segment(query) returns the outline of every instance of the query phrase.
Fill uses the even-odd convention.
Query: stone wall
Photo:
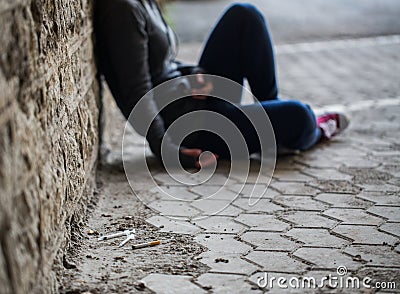
[[[99,88],[95,77],[96,71],[93,54],[91,11],[92,3],[86,0],[0,0],[0,227],[0,293],[44,293],[57,291],[57,284],[53,269],[63,261],[63,253],[68,247],[72,228],[82,217],[85,205],[92,195],[94,186],[94,173],[98,149]]]

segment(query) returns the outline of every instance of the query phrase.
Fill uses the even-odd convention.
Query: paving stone
[[[211,252],[232,253],[242,254],[252,249],[252,247],[248,245],[234,239],[234,236],[226,234],[200,234],[195,237],[195,241],[208,248]]]
[[[223,273],[240,274],[249,275],[258,269],[257,266],[242,259],[240,257],[238,254],[227,254],[219,252],[212,252],[208,251],[201,254],[198,256],[201,258],[200,261],[210,267],[210,272]]]
[[[206,232],[219,233],[238,233],[247,228],[243,225],[234,221],[233,217],[219,216],[209,216],[209,217],[195,221],[196,225],[206,230]]]
[[[327,248],[309,248],[303,247],[294,252],[293,255],[309,262],[315,264],[314,268],[335,269],[339,266],[345,265],[347,269],[352,270],[356,270],[362,264],[355,261],[350,257],[342,253],[341,253],[339,249]]]
[[[398,237],[400,237],[400,223],[385,223],[379,227],[379,230],[389,233]]]
[[[273,177],[281,181],[286,182],[308,182],[312,180],[312,178],[298,171],[294,170],[275,170]]]
[[[272,203],[270,199],[265,199],[263,198],[258,201],[255,205],[250,206],[249,204],[249,200],[250,200],[250,204],[253,204],[254,200],[253,199],[241,198],[242,199],[238,199],[233,202],[234,205],[239,207],[245,211],[245,212],[252,213],[262,212],[265,213],[273,213],[277,211],[280,211],[284,209],[283,207]]]
[[[217,185],[215,186],[229,185],[237,182],[230,179],[229,179],[225,173],[221,173],[217,171],[217,172],[214,173],[209,180],[204,183],[204,184],[209,185]]]
[[[360,192],[361,188],[354,185],[348,181],[338,180],[316,180],[307,184],[311,186],[315,187],[324,192],[329,193],[343,193],[356,194]]]
[[[191,203],[191,205],[201,211],[201,216],[199,217],[206,215],[215,215],[232,216],[236,216],[240,214],[243,210],[234,206],[229,202],[225,200],[198,200],[200,201],[195,201]]]
[[[243,213],[238,216],[235,220],[246,225],[250,227],[250,230],[269,231],[276,231],[281,232],[287,230],[290,226],[289,224],[277,219],[274,215],[256,214],[251,214]]]
[[[201,196],[201,199],[218,200],[226,200],[231,202],[232,201],[240,195],[237,193],[235,193],[223,187],[218,186],[202,185],[198,185],[200,186],[195,186],[192,188],[190,188],[190,191],[197,194]]]
[[[281,193],[285,195],[297,195],[314,196],[318,193],[320,192],[320,191],[312,187],[307,186],[303,183],[299,183],[281,182],[275,182],[271,184],[271,187],[275,189]]]
[[[149,207],[154,209],[161,213],[163,215],[181,217],[179,216],[188,217],[192,217],[200,213],[199,210],[198,210],[193,207],[189,206],[189,204],[185,202],[179,201],[160,200],[156,200],[148,205]]]
[[[353,157],[349,157],[341,158],[343,165],[348,166],[346,167],[365,168],[375,168],[379,166],[380,164],[379,162],[375,162],[371,160],[366,156],[364,157],[357,157],[359,158]]]
[[[294,228],[285,233],[285,235],[291,237],[296,240],[302,242],[306,246],[323,247],[327,247],[340,248],[345,245],[349,244],[350,242],[342,238],[337,237],[329,233],[329,231],[325,229],[312,229],[298,228]]]
[[[388,267],[393,266],[400,267],[400,254],[394,250],[387,246],[381,246],[359,245],[351,245],[344,250],[344,252],[354,257],[358,255],[362,258],[361,259],[366,261],[367,265],[374,266],[383,266]]]
[[[338,168],[343,165],[343,164],[340,159],[336,156],[332,157],[330,157],[326,155],[313,155],[309,154],[305,157],[300,159],[295,160],[298,162],[303,164],[308,167],[325,169],[326,168]]]
[[[318,200],[325,202],[331,205],[331,207],[336,208],[366,208],[370,207],[373,203],[372,202],[357,198],[356,197],[355,195],[347,194],[338,194],[328,193],[324,193],[316,196],[315,199]]]
[[[330,159],[323,157],[319,157],[317,158],[309,159],[305,159],[302,161],[298,161],[301,163],[307,166],[307,167],[319,169],[324,169],[328,168],[339,169],[342,165],[343,167],[343,163],[340,159],[336,158],[334,159]]]
[[[367,211],[376,215],[381,216],[387,219],[388,221],[393,222],[400,222],[400,206],[393,207],[391,206],[374,206],[370,208]]]
[[[208,293],[202,289],[198,286],[191,282],[192,276],[175,275],[159,274],[154,273],[145,277],[143,280],[146,284],[148,288],[157,293],[165,293],[167,294],[180,293],[184,294],[189,293]]]
[[[191,201],[196,199],[200,197],[199,196],[195,194],[188,191],[187,187],[177,186],[158,186],[149,191],[156,194],[158,199],[161,200],[168,200],[187,201]]]
[[[215,173],[206,181],[200,173],[189,173],[183,174],[180,172],[176,172],[172,171],[170,174],[164,171],[153,176],[156,181],[165,185],[181,186],[196,185],[201,185],[205,184],[210,185],[218,185],[220,186],[226,183],[232,183],[232,179],[227,181],[227,177],[224,175],[219,173]]]
[[[299,245],[292,241],[288,239],[281,236],[280,233],[255,232],[254,232],[247,232],[241,236],[241,240],[245,241],[253,245],[255,245],[257,250],[281,251],[291,251],[298,247]]]
[[[368,192],[400,192],[400,188],[398,186],[387,184],[381,185],[383,184],[359,184],[359,186],[363,188],[363,191]]]
[[[385,165],[379,167],[378,170],[389,173],[393,176],[396,177],[400,177],[400,165],[389,164],[385,164]]]
[[[335,226],[338,222],[323,216],[318,212],[306,211],[297,211],[295,212],[285,212],[281,217],[284,219],[293,223],[295,227],[299,227],[320,228],[327,228],[329,229]]]
[[[266,185],[256,184],[233,184],[235,185],[230,185],[226,187],[228,189],[236,193],[240,192],[239,193],[239,197],[242,198],[248,198],[252,196],[252,197],[259,198],[267,198],[271,199],[277,195],[279,195],[279,193],[273,190]]]
[[[398,195],[392,194],[387,194],[380,192],[362,192],[362,193],[356,196],[357,197],[361,199],[364,199],[375,203],[378,205],[396,206],[400,206],[400,198]]]
[[[337,180],[348,181],[352,180],[352,176],[342,173],[335,169],[323,168],[325,169],[307,168],[302,171],[302,172],[315,178],[319,180]]]
[[[312,197],[304,196],[278,196],[274,198],[274,202],[290,208],[292,209],[307,210],[316,210],[321,211],[327,208],[329,206],[328,205],[313,199]]]
[[[197,283],[204,287],[209,288],[214,293],[258,293],[262,293],[262,291],[256,289],[246,281],[244,276],[239,275],[223,274],[211,273],[207,273],[202,275],[196,279]]]
[[[160,172],[162,173],[155,174],[153,177],[153,179],[162,184],[167,185],[173,185],[177,186],[186,187],[186,185],[180,182],[173,178],[174,174],[169,175],[169,174],[165,172]],[[188,179],[188,184],[197,184],[198,182],[192,179]],[[179,177],[183,176],[180,174],[175,175],[178,177]]]
[[[201,230],[198,226],[193,225],[186,221],[181,221],[161,216],[156,215],[146,220],[146,222],[147,222],[159,228],[161,232],[169,232],[181,234],[189,234],[193,235],[201,231]]]
[[[353,181],[354,183],[362,185],[365,184],[377,184],[382,185],[390,179],[393,177],[389,174],[385,172],[380,171],[376,169],[364,168],[348,168],[344,167],[340,169],[343,172],[354,176]]]
[[[270,272],[276,272],[297,273],[301,273],[305,271],[308,267],[307,265],[289,256],[288,253],[283,252],[261,251],[253,251],[248,254],[245,258],[250,260],[257,264],[259,264],[265,271]]]
[[[268,185],[272,177],[273,171],[273,165],[271,165],[271,169],[267,171],[271,174],[259,174],[259,167],[258,169],[254,168],[249,172],[245,170],[243,170],[243,172],[232,173],[230,174],[230,178],[237,181],[238,183],[255,184],[261,184]]]
[[[383,219],[372,215],[367,213],[362,209],[354,209],[336,208],[332,208],[323,212],[324,215],[335,218],[342,221],[341,225],[342,224],[350,224],[373,225],[377,225],[383,222]]]
[[[284,170],[292,170],[290,171],[297,170],[302,170],[306,167],[304,165],[300,164],[297,162],[295,161],[301,158],[301,156],[287,156],[285,157],[278,157],[276,163],[275,170],[279,170],[277,171]]]
[[[387,244],[394,245],[398,240],[398,239],[388,234],[379,231],[374,227],[370,226],[352,225],[340,225],[333,229],[333,233],[334,232],[341,235],[353,240],[353,244],[379,245],[383,244]]]
[[[399,187],[400,185],[400,177],[396,177],[391,179],[387,182],[387,183],[391,185],[393,185],[397,187]]]

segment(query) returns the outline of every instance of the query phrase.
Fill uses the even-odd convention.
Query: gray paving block
[[[191,205],[200,211],[202,216],[216,215],[231,216],[236,216],[240,214],[243,210],[239,208],[232,205],[229,201],[223,200],[198,200],[200,201],[195,201],[191,203]]]
[[[309,167],[311,168],[306,168],[302,171],[303,173],[311,176],[319,180],[335,180],[350,181],[352,178],[352,176],[340,172],[336,169],[325,168],[323,169],[319,168],[319,169]]]
[[[157,211],[162,215],[181,217],[192,217],[199,214],[201,212],[200,211],[190,206],[187,202],[179,201],[159,200],[157,200],[152,202],[147,206]]]
[[[391,194],[386,194],[382,192],[363,192],[359,194],[358,193],[357,197],[363,199],[376,203],[378,205],[400,206],[400,196],[393,193]]]
[[[240,198],[242,199],[238,199],[233,202],[234,205],[239,207],[244,211],[248,213],[274,213],[274,212],[283,210],[283,207],[272,203],[270,199],[261,198],[256,204],[252,205],[250,204],[253,204],[255,200],[254,199],[250,199]]]
[[[359,186],[363,188],[363,191],[368,192],[387,192],[398,193],[400,192],[400,188],[398,186],[390,184],[359,184]]]
[[[324,192],[329,193],[343,193],[356,194],[360,192],[361,188],[352,184],[352,183],[348,181],[338,180],[316,180],[307,184],[311,186],[315,187]]]
[[[208,292],[191,282],[192,276],[176,275],[158,274],[154,273],[146,276],[143,280],[148,288],[157,293],[162,293],[171,294],[180,293],[185,294],[189,292],[192,293],[206,293]]]
[[[226,186],[227,189],[240,194],[238,198],[247,198],[251,197],[260,198],[266,198],[271,199],[277,195],[279,195],[279,193],[273,190],[266,185],[258,184],[232,184],[234,185],[230,185]]]
[[[195,241],[209,249],[212,252],[227,253],[225,254],[231,253],[242,254],[247,252],[252,249],[252,247],[239,241],[235,240],[233,235],[221,234],[200,234],[195,237]]]
[[[311,177],[300,172],[295,170],[275,170],[273,177],[283,182],[304,182],[304,183],[308,182],[312,180],[312,177]]]
[[[329,207],[328,206],[328,205],[321,202],[313,199],[312,197],[304,196],[290,196],[284,195],[286,196],[278,196],[274,198],[274,202],[278,203],[291,209],[300,210],[313,210],[320,211],[324,210]]]
[[[353,195],[349,194],[324,193],[323,193],[316,196],[315,199],[325,202],[331,205],[331,207],[336,208],[367,208],[369,207],[374,204],[372,202],[357,198],[358,196]]]
[[[198,227],[192,224],[187,221],[181,221],[162,216],[155,215],[145,221],[159,228],[161,232],[169,232],[181,234],[188,234],[193,235],[201,231],[202,230]]]
[[[342,253],[339,249],[327,248],[301,248],[296,251],[292,254],[295,256],[314,264],[314,268],[332,269],[336,269],[340,266],[344,266],[350,270],[355,270],[361,266],[362,264],[353,260],[352,258]]]
[[[279,182],[275,182],[271,184],[271,187],[277,190],[281,193],[285,195],[297,195],[314,196],[318,193],[320,192],[320,191],[303,183],[280,182]]]
[[[306,211],[295,211],[293,212],[286,212],[280,216],[284,219],[293,223],[295,227],[301,227],[322,228],[332,228],[339,222],[328,218],[321,215],[320,212]]]
[[[396,238],[388,234],[378,231],[375,227],[371,226],[355,225],[339,225],[333,229],[333,233],[334,232],[341,235],[353,240],[353,244],[379,245],[386,244],[392,245],[397,242],[398,242],[398,238]]]
[[[325,229],[315,229],[297,228],[293,228],[283,235],[291,237],[294,239],[301,242],[306,246],[330,247],[335,248],[340,248],[352,242],[350,242],[342,238],[340,238],[329,233],[329,231]]]
[[[242,235],[240,239],[255,246],[256,246],[256,250],[282,251],[292,251],[300,245],[286,238],[282,237],[280,233],[255,232],[251,231],[252,232],[247,232]]]
[[[191,201],[196,199],[200,197],[199,196],[189,191],[188,190],[186,186],[158,186],[154,188],[149,192],[155,193],[158,199],[161,200],[168,200],[187,201]]]
[[[290,226],[289,224],[277,219],[276,216],[272,215],[258,214],[253,214],[243,213],[234,219],[237,221],[246,225],[250,227],[250,230],[271,231],[276,231],[281,232],[287,230]]]
[[[383,217],[389,221],[394,222],[400,222],[400,206],[374,206],[370,208],[367,211],[376,215]]]
[[[245,258],[250,260],[261,266],[265,271],[270,272],[276,272],[297,273],[301,273],[305,271],[308,267],[307,265],[289,256],[288,253],[283,252],[263,251],[253,251],[248,254]]]
[[[255,288],[247,282],[245,277],[241,275],[224,274],[212,273],[207,273],[203,274],[196,279],[197,283],[203,286],[210,289],[214,293],[222,294],[225,293],[263,293]]]
[[[357,256],[358,259],[362,258],[361,259],[367,262],[367,265],[376,266],[382,266],[389,267],[393,266],[398,267],[400,266],[400,254],[394,250],[393,250],[388,246],[381,246],[359,245],[353,245],[346,248],[344,252],[352,256]]]
[[[196,225],[200,227],[205,229],[206,232],[219,233],[238,233],[242,231],[246,228],[245,226],[239,223],[235,222],[233,217],[221,216],[209,216],[209,217],[202,219],[197,220],[195,221]]]
[[[224,187],[208,185],[199,185],[193,187],[189,189],[190,191],[199,195],[200,195],[201,199],[218,200],[225,200],[230,202],[236,199],[239,195],[239,193],[235,193],[229,190]]]
[[[400,223],[385,223],[379,227],[379,230],[389,233],[398,237],[399,239],[400,237]]]
[[[249,275],[256,271],[259,267],[240,258],[240,255],[236,254],[227,254],[219,252],[213,252],[209,252],[205,252],[198,256],[200,257],[199,261],[205,264],[211,268],[209,272],[222,273]]]
[[[307,154],[307,155],[300,159],[297,159],[296,161],[308,167],[320,169],[337,169],[344,164],[342,162],[337,156],[329,156],[320,154],[318,155]]]
[[[323,212],[324,215],[340,220],[342,224],[350,224],[373,225],[377,225],[383,223],[384,219],[367,213],[362,209],[358,209],[336,208],[331,208]]]

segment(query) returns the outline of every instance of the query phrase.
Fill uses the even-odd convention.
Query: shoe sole
[[[341,132],[346,129],[349,125],[350,122],[348,117],[345,115],[341,113],[338,113],[339,119],[339,132]]]

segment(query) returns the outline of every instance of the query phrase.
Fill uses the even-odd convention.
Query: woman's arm
[[[148,47],[148,35],[146,29],[146,20],[143,9],[139,4],[116,1],[112,4],[101,3],[103,11],[97,13],[99,17],[96,21],[96,32],[100,63],[107,82],[118,105],[124,115],[139,134],[146,137],[153,153],[161,160],[161,143],[164,138],[167,153],[178,152],[179,146],[175,145],[165,134],[165,127],[154,99],[151,95],[145,95],[153,88],[149,64]],[[180,153],[181,164],[187,167],[194,167],[196,163],[196,158]],[[141,98],[140,107],[139,115],[130,118],[130,114]],[[112,9],[107,9],[107,5],[111,5]]]
[[[135,6],[122,1],[120,1],[112,6],[96,29],[99,41],[98,45],[103,47],[98,49],[102,51],[101,58],[107,59],[99,62],[103,65],[103,72],[115,99],[124,116],[128,119],[131,112],[140,100],[152,87],[151,74],[150,74],[148,50],[148,37],[146,29],[146,20],[139,5]],[[165,130],[162,119],[159,115],[155,100],[148,96],[141,103],[143,117],[137,118],[131,118],[130,122],[136,131],[147,139],[154,154],[160,159],[161,157],[161,141],[164,136]],[[154,117],[147,134],[146,122]],[[177,146],[171,146],[172,150]]]

